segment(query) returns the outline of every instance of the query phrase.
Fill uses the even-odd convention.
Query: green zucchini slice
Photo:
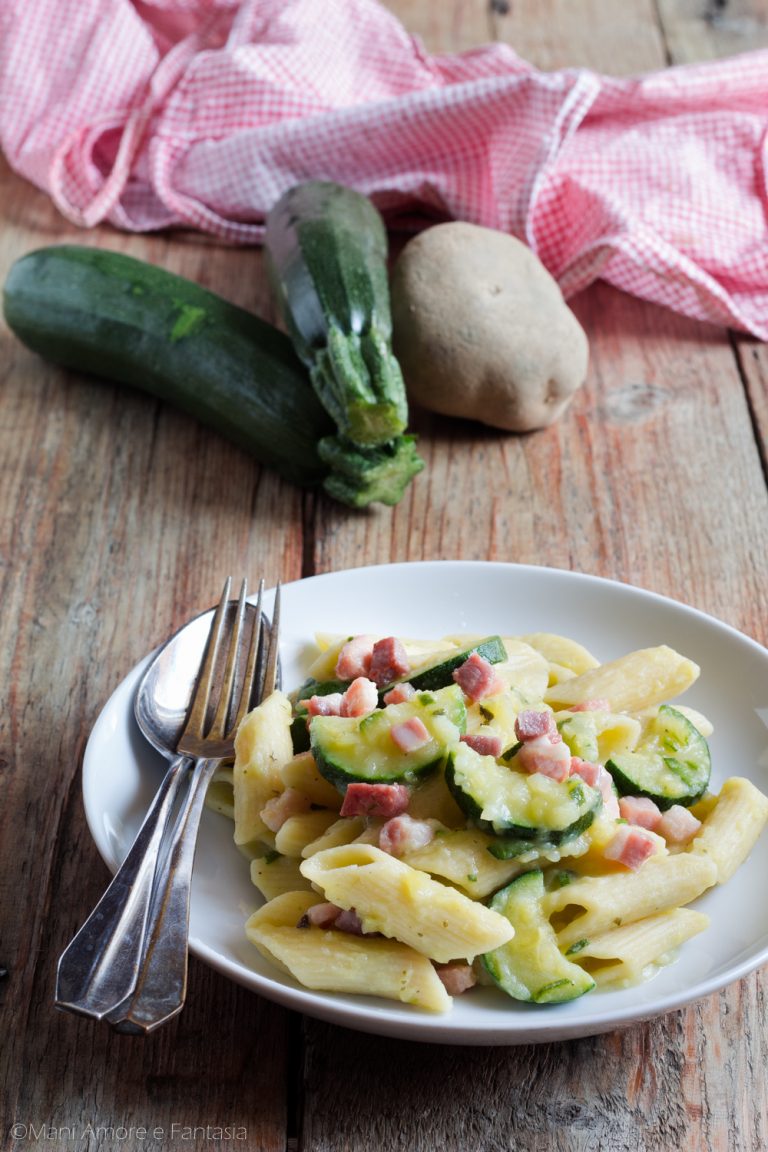
[[[489,850],[500,859],[509,858],[531,850],[556,847],[574,838],[590,826],[602,804],[601,794],[576,776],[560,782],[538,773],[521,772],[488,756],[481,756],[465,743],[451,751],[446,770],[446,781],[458,804],[475,825],[500,838]]]
[[[593,989],[596,983],[585,970],[565,957],[559,950],[555,933],[543,911],[544,883],[542,870],[532,870],[521,874],[494,896],[490,903],[491,909],[505,916],[515,928],[515,935],[508,943],[482,956],[482,964],[497,986],[514,999],[541,1004],[558,1004],[577,998]]]
[[[449,749],[457,745],[466,724],[466,709],[461,691],[456,684],[433,693],[422,692],[406,702],[378,709],[361,718],[333,716],[315,716],[310,723],[310,744],[321,774],[342,793],[350,782],[384,783],[410,783],[445,764]],[[409,752],[402,751],[392,739],[392,727],[405,722],[416,716],[422,721],[430,736],[429,742]]]
[[[696,802],[706,791],[710,779],[711,763],[709,747],[705,738],[687,717],[669,705],[661,705],[656,716],[648,724],[641,744],[636,750],[612,757],[606,764],[620,795],[635,795],[651,798],[663,811],[675,804],[689,806]]]
[[[474,645],[448,657],[443,657],[433,664],[422,668],[418,672],[402,677],[420,691],[433,691],[452,684],[454,671],[459,667],[475,652],[492,664],[501,663],[507,659],[507,651],[500,636],[491,636]],[[383,691],[387,692],[392,685],[388,685]]]

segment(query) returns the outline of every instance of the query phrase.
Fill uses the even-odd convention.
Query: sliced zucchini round
[[[453,681],[453,672],[459,667],[475,652],[492,664],[500,663],[507,660],[507,651],[500,636],[491,636],[461,651],[442,658],[437,662],[403,678],[419,691],[433,691],[451,685]],[[382,690],[387,691],[391,685]]]
[[[532,870],[521,874],[495,895],[490,903],[491,909],[505,916],[515,928],[515,935],[508,943],[482,956],[483,965],[495,983],[512,998],[539,1004],[555,1004],[574,999],[592,990],[596,983],[585,970],[565,957],[558,948],[555,932],[544,913],[542,904],[545,888],[542,870]]]
[[[412,781],[445,764],[449,749],[457,745],[466,725],[466,709],[461,691],[457,684],[434,692],[420,692],[406,702],[378,709],[361,718],[333,716],[315,716],[310,723],[310,744],[321,774],[342,793],[350,782],[384,783]],[[392,728],[414,717],[421,719],[430,736],[429,741],[408,752],[402,751],[391,737]]]
[[[711,767],[710,752],[706,739],[687,717],[670,705],[662,705],[645,730],[641,744],[635,751],[615,755],[606,762],[620,795],[635,795],[651,798],[664,811],[675,804],[690,806],[703,795],[709,784]]]
[[[490,851],[500,858],[507,858],[537,847],[553,847],[571,840],[590,826],[602,803],[601,794],[576,776],[560,782],[538,773],[522,772],[489,756],[481,756],[465,743],[451,750],[446,769],[446,780],[459,806],[476,825],[500,838]]]

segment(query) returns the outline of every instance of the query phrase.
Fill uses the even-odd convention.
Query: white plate
[[[684,699],[712,719],[713,789],[729,775],[744,775],[768,791],[768,651],[730,627],[689,607],[629,586],[581,574],[526,566],[445,561],[360,568],[299,581],[283,587],[281,655],[284,687],[291,689],[304,678],[306,642],[316,631],[388,633],[431,638],[458,631],[510,634],[549,630],[575,638],[603,661],[637,648],[666,643],[700,664],[703,674]],[[737,980],[768,960],[768,903],[760,897],[768,870],[768,836],[763,836],[748,861],[727,886],[704,895],[695,905],[711,916],[711,927],[683,946],[679,959],[641,987],[609,993],[594,993],[562,1006],[535,1007],[516,1002],[489,988],[456,1000],[451,1013],[437,1016],[379,999],[312,993],[270,968],[244,936],[243,923],[261,900],[249,881],[248,864],[233,846],[231,822],[206,811],[199,840],[192,894],[190,945],[195,955],[237,982],[285,1006],[334,1023],[369,1032],[431,1042],[494,1045],[548,1041],[600,1033],[675,1009]],[[83,790],[87,820],[98,849],[111,871],[124,858],[162,774],[164,762],[143,740],[133,718],[133,697],[146,660],[119,685],[95,724],[83,758]]]

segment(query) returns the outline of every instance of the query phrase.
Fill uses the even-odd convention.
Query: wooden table
[[[398,1150],[697,1150],[741,1152],[768,1148],[766,985],[762,972],[684,1010],[628,1030],[571,1042],[520,1048],[452,1048],[381,1039],[297,1016],[236,986],[192,959],[188,1005],[179,1019],[147,1041],[119,1035],[51,1008],[56,958],[104,887],[108,875],[85,828],[79,769],[88,734],[109,693],[152,644],[216,597],[223,572],[263,574],[270,583],[364,564],[447,558],[528,562],[613,577],[683,600],[768,643],[765,580],[767,529],[768,354],[765,345],[654,307],[599,284],[572,303],[592,342],[589,383],[558,426],[528,437],[503,436],[414,412],[427,469],[398,507],[360,514],[288,486],[230,445],[147,396],[66,373],[37,360],[0,327],[0,555],[2,559],[0,808],[4,1097],[2,1146],[143,1150],[249,1147],[260,1152]],[[614,73],[628,73],[768,45],[766,0],[735,0],[727,6],[702,0],[626,0],[620,5],[594,0],[398,0],[389,5],[432,51],[458,51],[497,37],[544,69],[581,64]],[[125,236],[106,228],[80,234],[57,215],[46,198],[1,165],[0,280],[16,257],[37,246],[67,240],[110,246],[165,265],[273,319],[259,252],[227,249],[190,235]],[[239,1141],[216,1134],[226,1125],[239,1129]],[[11,1124],[25,1126],[14,1145]]]

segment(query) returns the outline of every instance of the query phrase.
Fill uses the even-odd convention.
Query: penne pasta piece
[[[463,828],[466,823],[466,818],[450,792],[442,770],[435,770],[425,777],[412,789],[407,812],[415,819],[433,818],[449,828]]]
[[[430,961],[418,952],[397,941],[378,938],[367,939],[331,929],[297,926],[303,915],[317,900],[316,895],[292,892],[277,898],[251,916],[245,926],[246,935],[264,957],[291,975],[305,987],[319,991],[381,996],[435,1012],[449,1011],[452,1002]]]
[[[690,902],[717,882],[717,867],[706,855],[695,856],[691,852],[673,855],[656,855],[647,860],[638,871],[617,873],[593,877],[583,877],[546,895],[544,901],[545,914],[550,918],[557,933],[559,946],[566,950],[582,939],[592,939],[611,929]]]
[[[205,801],[206,807],[234,821],[234,772],[232,764],[228,762],[224,762],[216,769],[207,789]]]
[[[544,698],[554,709],[562,709],[596,699],[607,699],[613,712],[636,712],[667,701],[685,691],[698,677],[700,670],[697,665],[668,646],[661,646],[638,650],[589,670],[571,679],[550,687]]]
[[[578,675],[598,666],[599,662],[593,654],[577,641],[557,634],[541,632],[521,636],[519,639],[531,646],[543,656],[549,665],[554,666],[571,675]]]
[[[281,855],[275,852],[252,859],[250,867],[250,875],[252,883],[261,893],[265,900],[269,901],[288,892],[303,891],[311,891],[311,885],[299,872],[299,859]]]
[[[479,830],[470,829],[446,830],[426,846],[405,854],[401,859],[412,867],[449,881],[475,900],[483,899],[501,887],[526,867],[515,860],[498,860],[491,856],[488,849],[495,839]]]
[[[446,886],[372,845],[358,843],[317,853],[301,865],[302,874],[320,889],[328,900],[345,909],[355,908],[366,932],[378,932],[407,944],[440,963],[456,959],[471,960],[477,955],[506,943],[515,933],[506,919],[455,889]]]
[[[351,843],[364,833],[366,829],[366,820],[362,817],[344,817],[338,819],[324,830],[321,835],[306,844],[301,851],[301,856],[307,858],[319,851]]]
[[[320,809],[288,817],[275,835],[275,847],[277,851],[286,856],[301,858],[306,845],[318,839],[338,820],[338,812]]]
[[[502,638],[507,654],[507,660],[494,665],[494,669],[504,682],[526,703],[533,703],[541,700],[549,682],[549,665],[544,656],[533,647],[521,640],[510,638]]]
[[[258,839],[271,840],[271,834],[259,815],[267,801],[284,791],[282,769],[293,756],[293,747],[290,730],[291,718],[291,703],[284,693],[276,691],[248,714],[239,726],[235,741],[235,757],[233,773],[235,844],[243,844]]]
[[[283,782],[286,788],[293,788],[303,793],[313,805],[338,811],[341,806],[342,798],[338,791],[320,774],[313,754],[308,751],[293,756],[285,765],[282,772]]]
[[[709,926],[710,919],[702,913],[688,908],[675,908],[613,929],[593,939],[574,942],[567,950],[568,957],[586,970],[601,989],[631,986],[649,977],[653,968],[671,962],[674,958],[674,951],[683,943]]]
[[[768,821],[768,798],[746,778],[732,777],[725,781],[710,813],[705,817],[701,828],[691,843],[689,853],[712,861],[717,870],[717,882],[722,884],[728,881],[748,856]]]

